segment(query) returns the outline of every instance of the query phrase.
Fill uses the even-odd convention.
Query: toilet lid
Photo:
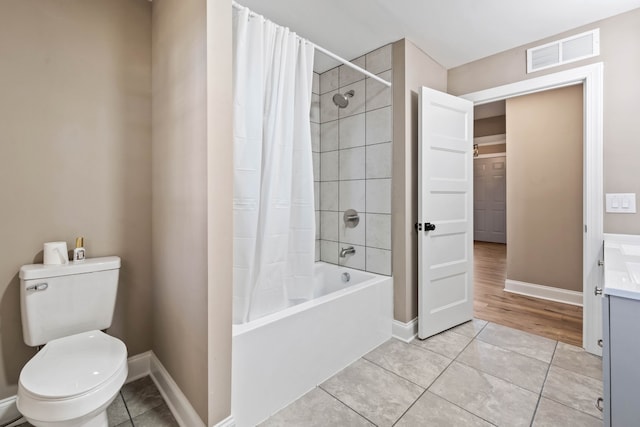
[[[54,399],[73,397],[87,392],[102,384],[118,372],[127,357],[126,347],[123,342],[100,331],[90,331],[50,341],[26,364],[20,375],[20,383],[29,392],[40,397]]]

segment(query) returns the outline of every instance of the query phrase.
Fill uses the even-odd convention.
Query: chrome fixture
[[[349,91],[343,94],[338,93],[333,96],[333,100],[334,104],[340,108],[345,108],[348,106],[349,102],[349,98],[353,97],[355,95],[355,91],[353,90],[349,90]]]
[[[341,258],[345,258],[347,254],[355,254],[356,251],[354,247],[352,246],[346,248],[342,248],[339,255]]]
[[[342,275],[342,281],[346,283],[350,281],[350,273],[346,272],[343,272]]]
[[[28,286],[26,289],[28,291],[43,291],[47,289],[48,287],[48,283],[44,282],[46,283],[41,283],[33,285]]]
[[[344,212],[343,219],[346,228],[355,228],[359,223],[359,216],[357,212],[353,209],[349,209]]]

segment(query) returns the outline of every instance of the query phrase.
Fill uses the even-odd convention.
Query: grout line
[[[409,406],[398,418],[392,425],[392,427],[396,425],[409,411],[424,395],[424,394],[428,392],[428,388],[427,387]]]
[[[338,402],[343,405],[349,410],[361,417],[365,420],[375,425],[375,423],[374,423],[362,414],[357,411],[345,403],[343,402],[335,396],[330,393],[326,390],[321,387],[321,385],[318,385],[317,388],[328,395],[329,396],[334,399]]]
[[[441,399],[456,407],[469,414],[476,418],[480,419],[486,422],[492,426],[498,426],[495,423],[462,407],[446,398],[429,390],[427,390],[428,392]]]
[[[580,414],[588,416],[600,422],[603,422],[604,418],[602,419],[589,413],[583,411],[579,409],[569,406],[566,404],[562,402],[560,402],[552,398],[547,396],[541,396],[540,401],[542,397],[546,399],[562,406],[569,409],[580,413]],[[537,412],[538,406],[537,404],[536,408],[536,412]],[[534,420],[535,418],[535,413],[534,415]]]
[[[372,246],[367,246],[363,244],[355,243],[353,243],[345,241],[326,239],[320,238],[321,239],[316,239],[314,240],[318,240],[330,242],[334,243],[351,245],[365,248],[369,248],[379,250],[391,252],[393,250],[389,249]]]
[[[441,373],[436,377],[418,399],[410,406],[396,422],[397,423],[415,404],[426,392],[428,392],[439,398],[444,400],[453,405],[477,418],[481,419],[492,425],[496,425],[488,420],[462,407],[455,403],[450,401],[442,396],[429,390],[435,383],[454,362],[459,363],[457,360],[460,354],[462,354],[466,349],[476,338],[489,322],[487,322],[480,330],[464,347],[458,354],[455,358],[451,359],[447,366],[443,369]],[[417,344],[413,344],[418,348],[424,350],[429,351],[444,357],[449,358],[448,356],[444,356],[437,352],[423,348]],[[458,335],[465,336],[454,331],[450,331]],[[472,369],[476,368],[471,367]]]
[[[548,396],[542,396],[542,392],[540,398],[544,397],[547,399],[564,406],[568,408],[590,416],[599,420],[602,421],[603,419],[577,408],[569,406],[564,403],[557,400],[552,397]],[[599,380],[567,369],[553,364],[553,366],[557,369],[568,372],[569,374],[576,375],[595,381],[599,381]],[[552,365],[550,363],[549,371]],[[546,384],[546,377],[545,382]]]
[[[126,411],[129,418],[129,422],[130,420],[133,426],[133,417],[132,417],[128,407],[127,403],[121,390],[118,391],[120,392],[118,392],[122,399]]]
[[[366,355],[361,358],[391,374],[420,388],[423,389],[423,392],[427,390],[429,386],[425,387],[425,386],[417,383],[412,380],[405,377],[379,364],[371,360],[366,358]],[[417,397],[416,400],[418,399]]]
[[[393,425],[397,424],[406,414],[422,397],[425,393],[429,392],[440,398],[469,413],[476,417],[476,415],[459,406],[452,402],[450,402],[442,397],[430,391],[430,389],[435,383],[453,363],[457,357],[452,359],[434,351],[432,352],[448,359],[450,359],[450,361],[447,365],[436,377],[417,399],[408,407]],[[464,351],[471,341],[459,352]],[[414,344],[418,348],[422,348],[418,345]]]
[[[550,362],[549,363],[546,374],[539,394],[538,393],[538,398],[532,417],[530,424],[530,426],[533,426],[533,423],[535,419],[542,396],[546,383],[553,360],[558,345],[558,341],[556,341]]]
[[[468,413],[487,422],[492,425],[496,425],[494,423],[487,419],[464,408],[440,395],[430,391],[433,394]],[[435,383],[454,362],[459,363],[458,358],[475,339],[480,332],[477,333],[464,347],[445,369],[432,384],[429,388]],[[484,329],[489,322],[486,323],[481,330]],[[452,331],[453,334],[457,332]],[[462,335],[461,333],[457,335]],[[471,367],[469,368],[476,369]]]
[[[378,107],[371,109],[365,111],[366,113],[373,112],[383,109],[388,108],[392,110],[392,104],[389,104],[389,105]]]
[[[317,387],[335,399],[339,402],[344,405],[352,411],[359,415],[366,420],[372,424],[372,425],[377,426],[374,422],[353,408],[336,396],[327,390],[322,387],[322,385],[318,385]]]
[[[429,388],[416,383],[413,381],[402,376],[397,373],[390,370],[368,359],[363,356],[361,359],[375,366],[380,368],[385,371],[400,379],[410,383],[424,390],[420,394],[393,424],[397,423],[404,415],[420,398]],[[348,366],[354,365],[353,364]]]
[[[462,349],[453,359],[453,361],[455,361],[459,363],[458,361],[458,357],[468,348],[475,339],[475,335]],[[450,332],[455,333],[459,335],[463,335],[453,331]]]

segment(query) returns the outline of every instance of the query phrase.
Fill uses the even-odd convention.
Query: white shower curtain
[[[234,8],[234,221],[234,323],[243,323],[287,307],[291,299],[308,299],[312,297],[313,270],[315,245],[315,227],[313,169],[309,113],[310,112],[314,48],[290,31],[260,17],[250,16],[248,8]]]

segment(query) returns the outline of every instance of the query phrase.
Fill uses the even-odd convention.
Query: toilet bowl
[[[18,409],[29,422],[37,427],[104,427],[108,426],[106,410],[110,403],[114,400],[125,381],[128,373],[126,347],[121,341],[100,331],[89,331],[49,341],[27,364],[21,372],[18,385],[17,404]]]

